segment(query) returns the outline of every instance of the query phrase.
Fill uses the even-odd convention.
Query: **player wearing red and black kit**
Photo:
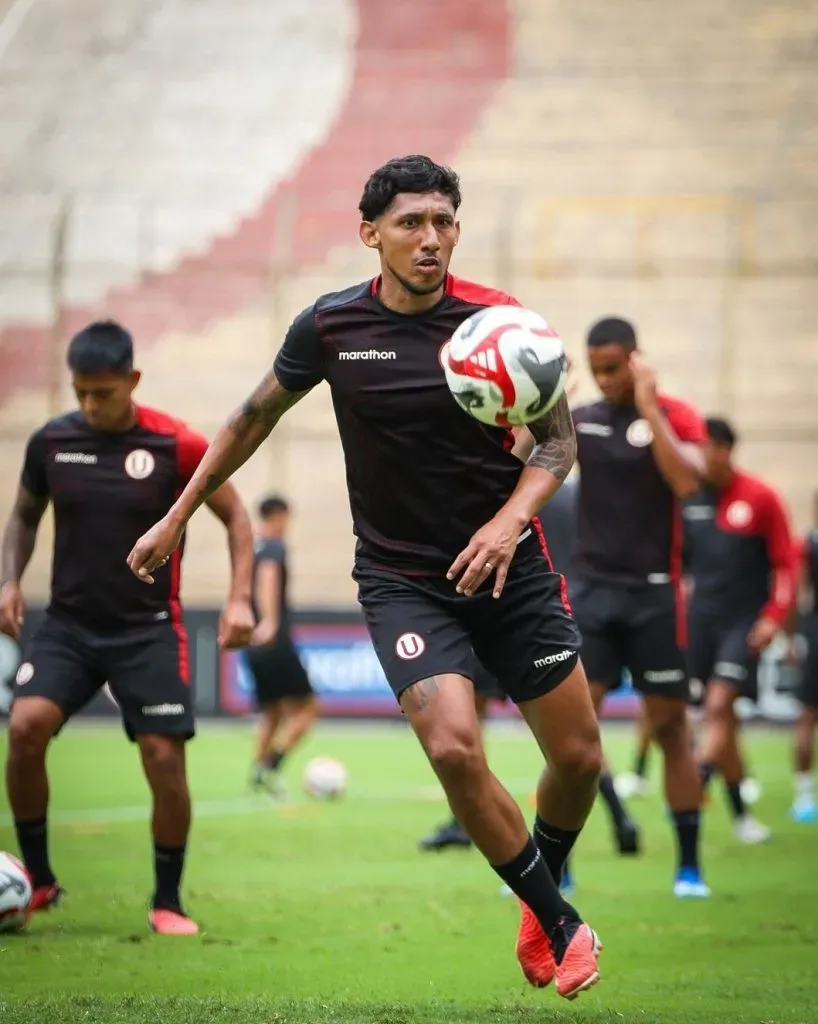
[[[732,707],[738,696],[756,700],[758,658],[790,618],[795,600],[796,587],[793,545],[784,504],[773,488],[758,478],[737,469],[731,462],[737,435],[726,419],[707,419],[706,469],[703,488],[686,502],[683,510],[685,567],[693,587],[689,607],[689,667],[691,675],[705,685],[705,727],[700,753],[700,770],[705,787],[717,769],[724,777],[734,818],[734,833],[744,843],[759,843],[770,837],[769,829],[747,813],[741,793],[743,769],[739,746],[739,724]]]
[[[154,585],[145,587],[129,572],[126,560],[134,533],[147,528],[188,482],[207,448],[207,440],[174,417],[133,404],[131,394],[139,379],[129,333],[115,323],[92,324],[70,342],[68,361],[80,409],[51,420],[33,434],[27,445],[16,505],[4,530],[0,630],[17,637],[25,614],[19,583],[34,547],[38,524],[49,502],[55,513],[51,595],[45,618],[28,641],[17,674],[10,719],[7,781],[21,852],[34,884],[33,910],[53,905],[61,895],[48,856],[46,821],[48,792],[44,758],[51,738],[107,683],[121,710],[126,733],[138,746],[154,799],[153,823],[156,882],[149,923],[158,932],[192,935],[199,929],[182,911],[179,892],[189,820],[189,803],[184,762],[184,742],[194,735],[194,726],[187,643],[179,598],[182,545],[156,573]],[[249,602],[252,573],[252,533],[248,517],[232,486],[212,496],[210,506],[228,529],[233,567],[231,596],[222,619],[221,642],[234,647],[248,641],[253,621]]]
[[[577,580],[571,599],[583,639],[582,655],[597,708],[608,690],[619,686],[626,668],[644,699],[653,732],[664,753],[666,793],[677,831],[679,860],[674,892],[681,897],[707,897],[710,891],[702,880],[698,858],[700,784],[691,751],[686,712],[688,683],[683,646],[683,618],[679,592],[682,536],[678,502],[698,490],[703,464],[700,447],[705,438],[704,425],[697,413],[682,401],[657,393],[655,377],[638,350],[635,330],[628,321],[609,317],[592,326],[588,336],[589,366],[604,399],[574,409],[580,471]],[[614,815],[621,814],[612,782],[606,772],[600,788]]]
[[[357,541],[354,576],[372,640],[388,679],[445,790],[453,812],[473,841],[524,904],[517,954],[527,979],[542,987],[555,977],[559,994],[571,998],[598,980],[596,937],[557,890],[563,864],[593,802],[601,754],[598,728],[578,656],[579,636],[565,597],[562,576],[552,571],[536,512],[567,476],[575,455],[574,433],[565,396],[530,429],[538,443],[525,466],[512,453],[511,431],[481,424],[458,407],[447,387],[439,357],[440,349],[464,320],[490,306],[514,303],[506,294],[453,278],[447,270],[460,231],[456,216],[460,200],[458,176],[421,155],[392,160],[372,174],[362,196],[360,237],[380,258],[378,278],[318,299],[294,320],[272,371],[214,441],[193,480],[163,521],[137,542],[129,562],[136,574],[147,572],[172,550],[180,531],[213,485],[228,477],[265,438],[282,414],[312,388],[328,382],[345,457],[348,491]],[[517,703],[547,757],[549,775],[539,788],[534,840],[517,807],[488,769],[474,702],[476,658],[497,678],[505,694]]]

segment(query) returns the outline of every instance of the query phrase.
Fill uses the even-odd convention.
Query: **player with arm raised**
[[[480,424],[459,409],[448,388],[438,354],[462,321],[487,306],[514,302],[507,295],[451,277],[447,269],[459,235],[457,175],[422,156],[392,160],[371,175],[360,202],[362,242],[380,255],[380,275],[373,280],[320,298],[296,318],[270,373],[217,436],[195,475],[163,520],[138,541],[129,559],[133,572],[145,580],[170,556],[195,509],[251,455],[287,410],[324,379],[329,383],[345,457],[348,489],[357,540],[354,575],[371,637],[392,688],[442,784],[454,815],[495,870],[519,897],[523,908],[517,955],[530,983],[543,987],[556,975],[558,994],[571,999],[598,980],[596,936],[557,890],[562,866],[593,804],[601,758],[599,730],[578,655],[579,635],[543,546],[536,511],[557,491],[573,464],[577,442],[565,397],[541,420],[529,427],[537,443],[525,466],[513,455],[510,431]],[[519,707],[549,763],[539,786],[534,839],[517,806],[487,766],[474,699],[475,654]]]
[[[3,534],[0,603],[0,630],[17,639],[26,614],[20,582],[34,550],[39,522],[50,501],[55,523],[50,603],[44,620],[28,643],[17,676],[10,718],[6,784],[22,856],[33,882],[32,911],[56,904],[62,892],[50,863],[47,832],[48,784],[45,756],[49,743],[73,714],[80,710],[107,681],[119,705],[128,737],[137,744],[152,795],[155,886],[149,917],[151,929],[164,934],[195,934],[199,928],[183,911],[179,893],[190,820],[190,799],[185,768],[185,742],[194,735],[187,642],[179,599],[181,545],[157,574],[154,588],[141,587],[124,564],[135,533],[147,528],[191,479],[208,441],[174,417],[135,404],[132,397],[141,375],[134,367],[131,335],[115,322],[93,323],[74,337],[68,348],[68,366],[80,409],[49,421],[33,434],[28,444],[17,498]],[[232,566],[230,595],[222,615],[219,640],[223,647],[243,646],[254,627],[250,601],[254,546],[249,518],[232,484],[211,490],[206,502],[226,528]]]

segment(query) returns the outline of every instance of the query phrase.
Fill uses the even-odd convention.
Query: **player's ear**
[[[130,388],[131,392],[137,387],[140,381],[142,376],[141,371],[137,369],[133,369],[129,375]]]
[[[460,222],[455,220],[454,229],[454,243],[455,247],[459,242],[460,236]]]
[[[381,246],[380,233],[375,223],[363,220],[360,225],[359,235],[363,244],[370,248],[380,250]]]

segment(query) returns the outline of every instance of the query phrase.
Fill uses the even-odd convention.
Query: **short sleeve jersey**
[[[649,424],[640,417],[634,406],[598,401],[573,409],[577,437],[580,474],[577,569],[582,576],[610,583],[634,584],[675,580],[680,576],[682,536],[677,500],[661,473],[651,447],[653,438]],[[660,407],[680,441],[701,444],[705,439],[705,425],[698,413],[685,403],[667,396],[660,396]]]
[[[328,381],[345,459],[347,483],[357,547],[356,563],[411,574],[442,575],[476,530],[490,520],[515,490],[523,465],[511,451],[514,439],[509,430],[481,424],[460,409],[448,390],[439,357],[441,347],[464,320],[489,305],[519,304],[506,294],[448,276],[442,299],[431,309],[419,315],[402,315],[386,308],[378,298],[378,279],[320,298],[296,318],[275,361],[275,375],[284,388],[297,393]]]
[[[149,408],[137,407],[137,423],[126,432],[108,433],[92,429],[78,411],[54,418],[30,436],[20,482],[28,492],[51,500],[55,527],[49,611],[62,618],[74,621],[95,632],[110,633],[148,626],[165,620],[180,621],[181,545],[166,565],[156,571],[154,585],[147,585],[134,578],[125,560],[137,539],[165,514],[195,470],[208,446],[208,440],[179,420]]]

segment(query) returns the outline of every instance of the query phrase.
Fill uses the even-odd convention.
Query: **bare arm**
[[[207,506],[225,526],[227,534],[231,565],[231,580],[229,601],[250,601],[252,588],[254,555],[252,528],[248,513],[235,488],[229,483],[225,483],[206,500]]]
[[[658,405],[645,410],[644,418],[650,426],[653,436],[652,451],[661,474],[677,498],[684,499],[692,496],[698,491],[704,470],[704,457],[701,448],[697,445],[680,440]]]
[[[309,392],[288,392],[279,383],[273,371],[270,371],[244,403],[218,432],[187,485],[167,516],[179,526],[184,526],[201,504],[217,491],[247,460],[267,437],[283,414]]]
[[[0,570],[0,582],[19,584],[33,553],[39,525],[48,503],[48,497],[33,494],[21,485],[18,490],[15,504],[5,526],[2,541],[2,552]]]

